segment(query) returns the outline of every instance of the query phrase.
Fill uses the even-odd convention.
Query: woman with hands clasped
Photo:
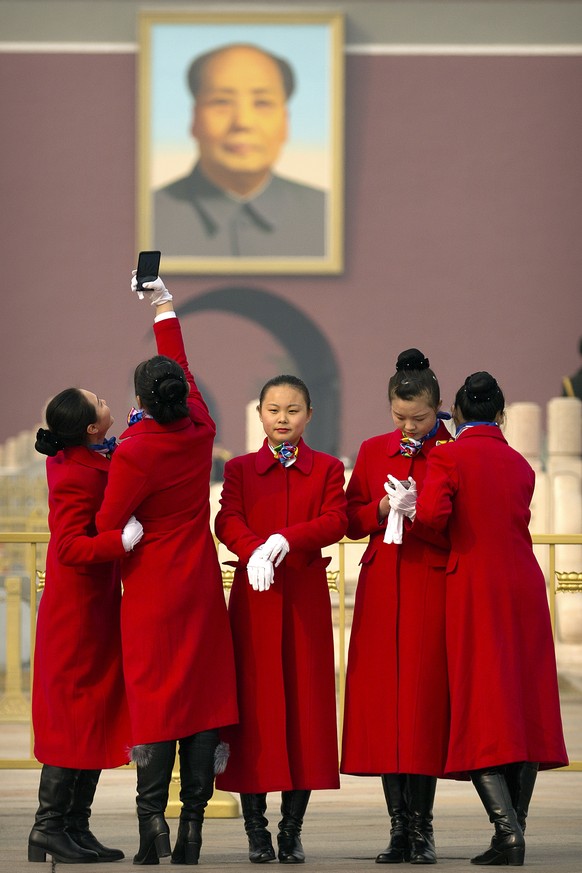
[[[38,429],[35,448],[46,456],[50,539],[47,553],[45,585],[37,616],[32,709],[36,758],[43,763],[39,788],[39,805],[28,843],[28,861],[43,862],[48,854],[59,863],[85,863],[114,861],[125,857],[121,850],[104,847],[88,829],[92,803],[102,768],[114,768],[128,762],[131,733],[123,678],[120,627],[121,582],[119,560],[139,542],[144,529],[128,512],[110,532],[97,536],[95,517],[103,497],[116,440],[106,436],[114,421],[106,402],[89,389],[67,388],[50,400],[45,413],[47,427]]]
[[[417,502],[395,481],[391,507],[414,520],[410,532],[432,529],[450,536],[451,551],[446,570],[446,646],[451,712],[445,775],[454,778],[471,778],[495,830],[489,849],[471,860],[475,865],[523,865],[525,850],[523,832],[538,770],[567,765],[568,761],[562,730],[553,639],[544,577],[536,560],[528,527],[536,474],[525,459],[508,445],[500,428],[504,415],[504,396],[495,378],[483,370],[468,377],[457,393],[452,413],[457,429],[455,441],[432,451]]]
[[[258,411],[266,436],[261,450],[227,461],[216,535],[239,559],[230,596],[229,611],[236,656],[240,723],[220,733],[230,744],[230,759],[225,773],[217,778],[217,787],[240,793],[251,863],[264,863],[275,859],[266,813],[268,792],[282,791],[277,855],[281,863],[302,863],[305,858],[300,836],[311,789],[339,788],[332,620],[326,570],[329,559],[323,559],[320,548],[338,541],[345,534],[346,520],[343,465],[338,459],[311,449],[301,438],[313,412],[307,386],[295,376],[281,375],[268,381],[260,393]]]
[[[428,458],[438,443],[450,440],[450,434],[440,420],[440,387],[426,357],[415,348],[400,353],[387,389],[395,431],[370,438],[361,445],[347,491],[349,521],[347,535],[353,539],[371,538],[361,561],[348,658],[341,772],[358,775],[380,775],[391,821],[390,844],[376,859],[377,863],[402,863],[431,864],[436,862],[432,822],[436,779],[444,768],[448,730],[448,698],[445,653],[445,569],[448,552],[447,538],[438,533],[424,539],[404,529],[389,507],[390,474],[402,481],[413,475],[420,493]]]
[[[137,765],[137,809],[141,842],[133,864],[152,865],[170,853],[169,828],[164,817],[177,741],[179,745],[182,812],[172,858],[173,864],[198,864],[204,811],[213,791],[215,758],[218,747],[218,728],[237,721],[236,689],[232,643],[219,565],[210,526],[209,487],[215,426],[189,369],[178,319],[173,309],[172,297],[159,277],[144,286],[144,294],[156,308],[154,331],[159,354],[139,364],[133,375],[138,408],[131,412],[128,427],[112,460],[109,481],[96,522],[100,532],[117,528],[120,519],[134,512],[146,530],[140,548],[123,562],[124,593],[121,616],[124,670],[133,736],[133,757]],[[134,276],[131,288],[138,290]]]

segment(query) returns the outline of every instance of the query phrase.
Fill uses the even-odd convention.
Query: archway
[[[334,455],[338,454],[341,404],[339,369],[332,348],[324,335],[313,321],[287,301],[261,289],[237,286],[222,288],[204,293],[177,307],[176,312],[181,317],[205,311],[220,311],[239,315],[256,323],[271,333],[287,351],[295,362],[295,374],[303,379],[309,388],[317,413],[309,426],[309,441],[313,448]],[[266,374],[265,380],[272,374]]]

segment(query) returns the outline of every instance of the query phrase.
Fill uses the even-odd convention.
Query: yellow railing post
[[[28,722],[30,717],[30,710],[29,703],[23,692],[22,684],[23,676],[21,657],[21,576],[10,576],[5,578],[6,606],[6,665],[5,690],[0,702],[0,721],[9,722]]]

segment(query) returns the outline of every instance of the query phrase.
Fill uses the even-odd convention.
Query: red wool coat
[[[122,670],[120,624],[121,586],[118,559],[125,554],[119,529],[96,536],[95,516],[102,499],[110,466],[109,460],[84,446],[65,449],[47,460],[50,540],[47,555],[45,586],[40,602],[37,621],[32,708],[36,758],[45,764],[76,769],[98,769],[116,767],[127,762],[131,736]]]
[[[502,432],[495,426],[477,426],[464,430],[454,443],[437,448],[430,456],[426,478],[417,505],[416,521],[450,533],[451,550],[446,572],[446,636],[451,708],[451,727],[445,771],[448,775],[466,777],[470,770],[520,761],[539,762],[542,769],[568,764],[562,729],[553,641],[544,577],[534,556],[528,527],[535,475],[527,461],[507,444]]]
[[[226,465],[221,507],[216,519],[216,534],[239,558],[229,602],[229,612],[235,647],[238,682],[240,724],[220,733],[230,742],[231,755],[224,775],[217,777],[217,788],[247,793],[260,793],[279,790],[339,788],[333,641],[330,600],[325,571],[330,558],[322,558],[321,548],[337,541],[345,534],[346,522],[343,465],[335,458],[312,450],[301,440],[296,462],[287,469],[280,465],[265,442],[260,451],[230,460]],[[290,551],[276,571],[274,583],[267,592],[254,591],[247,579],[246,564],[253,551],[273,533],[280,533],[289,541]]]
[[[195,733],[237,721],[235,676],[232,643],[217,555],[209,525],[209,483],[215,427],[188,367],[178,318],[171,318],[154,324],[158,352],[174,359],[184,368],[191,388],[188,403],[190,416],[164,426],[145,418],[125,431],[112,459],[109,482],[97,520],[99,530],[115,529],[133,513],[144,526],[144,538],[122,562],[123,589],[122,612],[123,661],[134,743],[148,743],[187,737]]]
[[[380,526],[377,514],[378,504],[385,495],[384,484],[389,473],[400,479],[413,475],[421,494],[428,455],[437,443],[452,438],[442,423],[434,438],[427,440],[414,458],[407,458],[400,453],[401,430],[371,438],[362,444],[347,490],[348,504],[348,536],[355,540],[370,535],[370,541],[361,561],[362,567],[358,582],[348,658],[341,772],[354,774],[411,773],[439,776],[443,772],[448,734],[448,693],[445,654],[445,570],[449,544],[444,536],[425,531],[429,540],[419,538],[418,531],[404,531],[402,545],[384,544],[385,522]]]

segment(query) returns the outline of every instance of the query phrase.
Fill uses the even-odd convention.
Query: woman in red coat
[[[47,457],[50,540],[47,555],[45,587],[40,602],[37,621],[32,708],[36,758],[43,763],[39,789],[39,807],[29,839],[28,852],[29,861],[44,861],[47,853],[64,864],[123,859],[123,852],[100,845],[89,829],[91,806],[102,767],[111,768],[127,763],[131,736],[122,670],[120,628],[119,621],[121,586],[118,560],[140,539],[141,527],[134,519],[121,531],[130,513],[109,533],[96,536],[95,515],[101,503],[110,466],[109,453],[116,441],[105,439],[113,420],[106,402],[86,389],[68,388],[50,400],[46,410],[47,428],[37,432],[36,449]]]
[[[339,788],[333,642],[330,602],[325,568],[331,559],[322,557],[320,548],[338,541],[345,534],[346,522],[343,466],[338,459],[311,449],[301,438],[312,413],[309,391],[300,379],[285,374],[269,381],[261,392],[258,409],[266,436],[261,450],[227,461],[220,510],[216,518],[216,536],[239,557],[229,603],[237,666],[240,724],[222,733],[230,744],[230,758],[225,773],[216,780],[220,788],[240,792],[251,863],[263,863],[276,858],[265,816],[267,792],[282,791],[277,855],[282,863],[304,862],[300,833],[311,790]]]
[[[504,415],[504,397],[495,379],[485,371],[470,375],[457,393],[453,412],[457,430],[456,441],[431,452],[423,488],[416,505],[416,519],[411,530],[420,524],[450,535],[451,550],[446,573],[446,636],[451,708],[451,720],[445,774],[459,778],[470,776],[496,830],[489,849],[471,861],[478,865],[523,864],[525,820],[538,769],[565,766],[568,762],[562,730],[553,639],[544,577],[534,555],[528,526],[535,474],[525,459],[508,445],[499,427]]]
[[[393,530],[386,484],[388,474],[404,480],[413,474],[421,490],[428,456],[436,444],[450,440],[449,432],[439,420],[441,399],[438,381],[422,352],[412,348],[400,354],[387,390],[396,431],[369,439],[362,443],[348,487],[348,536],[354,539],[371,537],[362,559],[348,655],[341,772],[360,775],[381,775],[391,823],[391,844],[375,858],[378,863],[396,863],[410,860],[416,863],[435,863],[432,812],[437,777],[443,773],[448,733],[448,699],[445,654],[445,568],[449,547],[443,535],[433,535],[426,541],[415,532]]]
[[[127,515],[135,513],[145,528],[140,550],[127,557],[122,566],[124,589],[121,611],[124,670],[137,768],[137,807],[141,842],[134,864],[157,864],[158,857],[170,854],[169,829],[164,817],[177,740],[179,744],[182,811],[172,862],[178,864],[197,864],[200,850],[204,811],[213,791],[215,753],[218,746],[218,728],[237,721],[236,685],[232,644],[219,564],[209,522],[209,486],[215,426],[188,366],[179,322],[172,308],[172,298],[159,277],[144,288],[156,310],[154,329],[159,354],[137,366],[134,379],[138,407],[112,459],[109,481],[96,523],[99,531],[114,530]]]

